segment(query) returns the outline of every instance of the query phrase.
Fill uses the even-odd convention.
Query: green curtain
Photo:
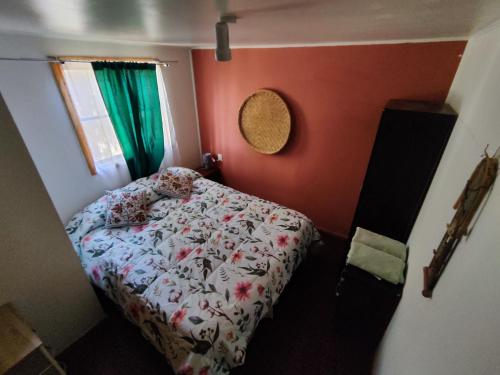
[[[155,65],[142,63],[110,62],[93,62],[92,66],[106,107],[125,158],[132,180],[149,175],[157,171],[164,156],[164,144],[161,112],[158,91]]]

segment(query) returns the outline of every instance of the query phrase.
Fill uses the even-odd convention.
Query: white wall
[[[0,304],[11,302],[21,315],[38,333],[44,342],[58,352],[66,347],[82,335],[103,317],[102,311],[81,267],[77,256],[73,249],[27,150],[0,94],[0,197],[0,256]]]
[[[471,375],[500,375],[500,178],[496,183],[489,199],[470,237],[459,245],[435,289],[431,300],[422,297],[422,267],[428,264],[432,256],[431,252],[438,244],[454,212],[451,207],[463,188],[467,179],[478,162],[486,144],[490,144],[489,150],[492,154],[500,144],[500,27],[496,26],[472,37],[468,43],[460,66],[449,93],[448,101],[460,115],[458,121],[410,238],[409,270],[403,298],[382,343],[375,366],[375,374],[388,375]]]
[[[92,201],[104,194],[105,189],[111,189],[124,185],[127,181],[90,175],[67,112],[53,77],[49,64],[36,62],[0,61],[0,90],[15,121],[62,221],[66,223],[73,214]],[[164,70],[164,76],[181,156],[181,165],[197,168],[200,164],[200,149],[192,80],[190,51],[186,48],[169,47],[149,45],[88,42],[59,39],[50,39],[27,36],[0,34],[0,57],[44,57],[48,55],[79,55],[123,57],[153,57],[161,59],[179,60],[178,64]]]

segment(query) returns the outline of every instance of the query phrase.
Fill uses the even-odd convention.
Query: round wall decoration
[[[248,144],[257,151],[266,154],[273,154],[279,152],[286,144],[289,138],[291,127],[291,117],[287,106],[283,99],[274,91],[261,89],[257,91],[248,97],[243,103],[239,112],[239,125],[240,131],[243,137]]]

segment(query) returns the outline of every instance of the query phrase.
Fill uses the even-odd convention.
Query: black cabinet
[[[347,264],[341,273],[339,281],[336,288],[336,294],[337,304],[336,317],[339,328],[352,335],[358,334],[365,335],[372,345],[376,346],[382,337],[384,332],[392,317],[402,296],[403,284],[395,285],[383,280],[378,279],[374,276],[354,266]]]
[[[395,100],[389,102],[383,112],[352,225],[349,240],[353,235],[356,227],[358,226],[406,243],[455,123],[457,115],[449,105],[407,101]]]
[[[395,285],[378,279],[369,273],[351,265],[347,264],[342,272],[336,288],[336,308],[334,318],[334,325],[338,341],[339,359],[340,375],[371,374],[373,356],[395,311],[402,296],[403,284]],[[355,358],[356,362],[349,360],[345,358]]]

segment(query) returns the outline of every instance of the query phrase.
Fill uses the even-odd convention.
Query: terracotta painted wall
[[[319,227],[345,237],[350,227],[382,110],[389,99],[445,101],[466,43],[458,41],[429,43],[262,49],[235,49],[231,62],[219,63],[215,61],[213,50],[192,50],[202,147],[203,152],[223,153],[222,171],[226,184],[239,190],[277,202],[307,214]],[[293,120],[293,130],[288,144],[279,154],[269,156],[257,153],[247,145],[240,135],[238,127],[238,110],[245,98],[258,88],[272,89],[280,93],[289,105]]]

